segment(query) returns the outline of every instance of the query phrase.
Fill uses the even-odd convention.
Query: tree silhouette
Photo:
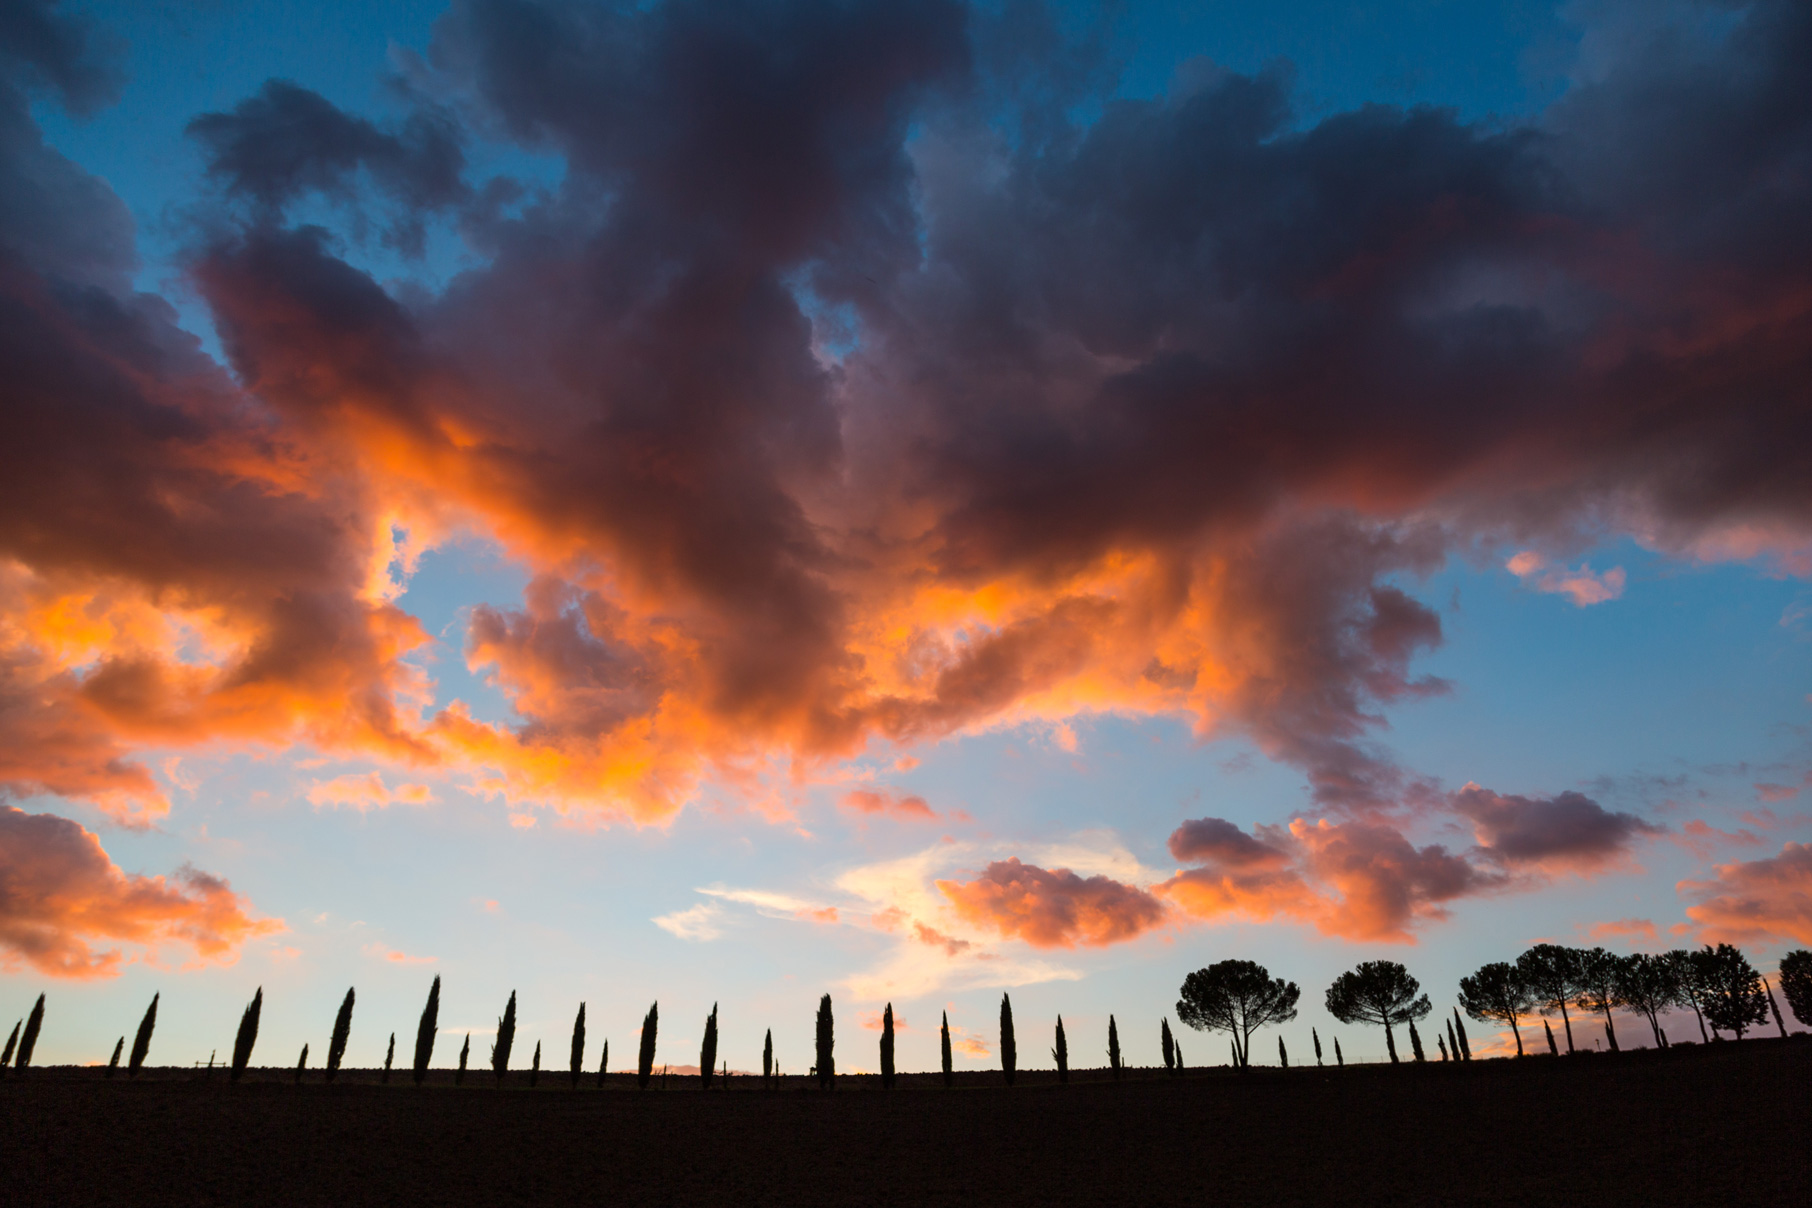
[[[390,1079],[393,1063],[395,1047],[395,1034],[393,1031],[390,1035],[383,1068],[382,1083],[387,1084]]]
[[[438,1032],[438,1016],[441,981],[440,975],[436,975],[432,983],[430,993],[419,1022],[412,1069],[414,1083],[419,1087],[425,1080]]]
[[[1004,992],[1000,1009],[1000,1055],[1006,1083],[1009,1087],[1014,1084],[1016,1075],[1016,1045],[1014,1036],[1012,1012],[1009,997]]]
[[[1344,1062],[1340,1044],[1337,1037],[1334,1042],[1337,1062],[1337,1067],[1343,1068]]]
[[[597,1087],[601,1090],[606,1084],[606,1078],[608,1070],[608,1056],[609,1046],[608,1037],[602,1042],[600,1064],[597,1076]]]
[[[300,1085],[306,1065],[309,1047],[305,1042],[301,1049],[294,1077],[294,1084]]]
[[[1452,1024],[1455,1030],[1461,1059],[1467,1061],[1471,1061],[1470,1042],[1456,1006],[1452,1014]]]
[[[1543,943],[1535,945],[1523,953],[1516,962],[1517,971],[1532,994],[1538,1010],[1544,1015],[1560,1014],[1567,1038],[1569,1055],[1575,1051],[1567,1007],[1581,992],[1581,955],[1578,950],[1559,945]]]
[[[253,999],[245,1009],[236,1035],[232,1060],[230,1080],[236,1083],[243,1076],[255,1043],[258,1030],[262,1003],[262,990],[259,986]],[[21,1057],[23,1062],[26,1051],[22,1046]],[[28,1027],[28,1037],[34,1036],[32,1030]]]
[[[1457,1016],[1444,1020],[1446,1036],[1445,1045],[1453,1060],[1459,1060],[1459,1045],[1454,1026]],[[1519,1055],[1521,1055],[1520,1042],[1519,1038]]]
[[[715,1071],[718,1042],[717,1006],[715,1002],[713,1008],[706,1021],[700,1054],[701,1087],[705,1090],[710,1089]]]
[[[822,996],[816,1019],[815,1035],[816,1073],[820,1087],[826,1090],[834,1089],[834,1020],[831,996],[827,993]]]
[[[467,1032],[459,1057],[458,1065],[455,1082],[456,1086],[462,1084],[467,1070],[470,1050],[470,1032]]]
[[[1174,1043],[1167,1019],[1161,1019],[1161,1050],[1163,1063],[1167,1072],[1174,1071],[1175,1062]]]
[[[762,1060],[763,1082],[764,1089],[771,1089],[772,1085],[773,1061],[773,1051],[771,1029],[767,1029],[765,1036]]]
[[[45,1010],[45,997],[42,992],[38,997],[26,1020],[17,1053],[15,1068],[22,1071],[29,1067],[42,1024]]]
[[[1536,1002],[1534,993],[1521,976],[1516,966],[1506,962],[1495,962],[1481,967],[1471,975],[1459,980],[1458,1006],[1477,1021],[1502,1023],[1511,1030],[1516,1041],[1517,1057],[1525,1055],[1520,1036],[1520,1017],[1532,1011]],[[1449,1024],[1450,1037],[1456,1060],[1459,1054],[1457,1035]]]
[[[1709,1043],[1703,1009],[1705,997],[1704,989],[1700,983],[1700,972],[1693,953],[1681,948],[1665,953],[1662,957],[1672,968],[1679,986],[1679,1005],[1690,1006],[1693,1010],[1700,1030],[1702,1043]]]
[[[1266,968],[1252,961],[1227,959],[1191,973],[1184,980],[1176,1006],[1181,1022],[1197,1030],[1227,1031],[1233,1039],[1236,1066],[1246,1069],[1250,1058],[1249,1046],[1252,1033],[1266,1025],[1286,1023],[1296,1018],[1300,989],[1295,983],[1279,978],[1273,979]]]
[[[1414,1060],[1418,1062],[1426,1062],[1425,1052],[1413,1018],[1408,1021],[1408,1028]]]
[[[638,1088],[646,1091],[652,1076],[658,1029],[658,999],[646,1015],[641,1033],[638,1060]]]
[[[1319,1039],[1317,1030],[1312,1027],[1311,1032],[1314,1051],[1317,1065],[1319,1066],[1323,1065],[1322,1052],[1322,1048]]]
[[[137,1030],[128,1060],[128,1079],[136,1078],[146,1060],[156,1021],[157,1010],[160,994],[155,994]]]
[[[1740,1041],[1750,1026],[1764,1022],[1767,1017],[1767,1002],[1759,974],[1740,950],[1725,942],[1714,947],[1707,945],[1694,955],[1694,964],[1704,996],[1703,1013],[1713,1028],[1734,1032]]]
[[[117,1071],[119,1061],[124,1049],[124,1036],[122,1035],[118,1040],[107,1068],[106,1078],[111,1079]]]
[[[1279,1034],[1278,1041],[1280,1060],[1280,1067],[1287,1069],[1289,1064],[1284,1038]]]
[[[1343,1023],[1369,1022],[1381,1025],[1385,1028],[1390,1061],[1399,1062],[1394,1040],[1393,1024],[1425,1017],[1432,1009],[1427,995],[1420,993],[1419,984],[1402,964],[1389,961],[1367,961],[1337,978],[1326,992],[1325,1004],[1330,1014]]]
[[[1058,1072],[1060,1084],[1068,1084],[1067,1042],[1060,1014],[1056,1022],[1054,1043],[1052,1051],[1052,1056]]]
[[[1616,989],[1619,958],[1601,947],[1578,952],[1578,972],[1576,1004],[1580,1009],[1602,1013],[1607,1039],[1612,1052],[1620,1051],[1614,1029],[1613,1008],[1617,1003]]]
[[[944,1083],[947,1088],[953,1086],[953,1070],[952,1047],[946,1010],[942,1015],[941,1033],[940,1037],[941,1049],[941,1065]]]
[[[1117,1033],[1117,1027],[1114,1016],[1110,1014],[1108,1037],[1108,1056],[1113,1079],[1117,1080],[1121,1077],[1122,1069],[1122,1062],[1121,1051]]]
[[[1800,1023],[1812,1026],[1812,952],[1805,949],[1795,949],[1784,954],[1779,963],[1779,980],[1789,1004],[1789,1010]]]
[[[1617,1005],[1629,1007],[1643,1015],[1650,1024],[1657,1048],[1668,1048],[1668,1041],[1659,1022],[1660,1014],[1680,1003],[1682,996],[1678,973],[1674,963],[1662,957],[1640,953],[1618,959],[1614,975],[1613,995]]]
[[[569,1088],[576,1090],[583,1072],[583,1059],[585,1044],[585,1003],[581,1001],[575,1019],[570,1047]]]
[[[325,1068],[325,1077],[329,1083],[333,1082],[339,1070],[347,1047],[355,1000],[355,990],[349,987],[336,1016],[330,1038],[330,1045]]]
[[[4,1071],[12,1062],[23,1022],[22,1020],[16,1022],[10,1034],[3,1051],[0,1055],[0,1071]]]
[[[880,1069],[883,1088],[890,1090],[895,1086],[895,1045],[893,1012],[889,1002],[884,1009],[880,1041]]]
[[[491,1063],[496,1083],[500,1086],[507,1072],[516,1028],[516,992],[512,989],[504,1013],[500,1018],[491,1050]]]
[[[533,1055],[530,1076],[530,1087],[538,1086],[538,1079],[541,1066],[541,1043],[538,1038]]]
[[[1177,1076],[1182,1076],[1186,1071],[1186,1067],[1180,1044],[1173,1036],[1173,1052],[1176,1062],[1176,1067],[1175,1072]]]
[[[1767,979],[1762,978],[1762,987],[1767,997],[1770,1010],[1782,1039],[1786,1038],[1788,1034],[1777,1003]]]
[[[1546,1020],[1543,1020],[1543,1025],[1546,1036],[1547,1043],[1550,1051],[1550,1055],[1555,1056],[1559,1055],[1558,1047],[1554,1036],[1551,1027]]]
[[[1443,1062],[1450,1060],[1450,1051],[1445,1037],[1437,1032],[1437,1043],[1441,1056]],[[1451,1035],[1451,1026],[1448,1031]]]

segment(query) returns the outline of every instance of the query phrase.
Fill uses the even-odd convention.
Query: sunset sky
[[[894,1003],[902,1069],[935,1067],[938,1014],[948,1009],[961,1067],[991,1065],[1003,989],[1033,1066],[1060,1011],[1076,1065],[1101,1064],[1110,1011],[1132,1062],[1150,1065],[1186,972],[1249,957],[1304,987],[1292,1054],[1338,1035],[1349,1058],[1381,1059],[1384,1036],[1331,1021],[1321,993],[1360,959],[1402,960],[1446,1012],[1460,976],[1540,940],[1632,951],[1735,941],[1765,970],[1812,934],[1812,7],[1789,0],[1452,0],[1082,5],[865,0],[373,3],[0,0],[0,1031],[47,994],[38,1063],[102,1061],[161,992],[153,1065],[207,1060],[263,986],[258,1064],[321,1048],[347,985],[359,991],[348,1064],[376,1065],[442,976],[440,1066],[471,1030],[476,1060],[512,988],[521,1006],[516,1062],[561,1066],[578,1002],[619,1067],[658,998],[664,1062],[692,1063],[713,1001],[732,1068],[755,1068],[768,1027],[784,1070],[806,1071],[818,995],[835,998],[842,1069],[874,1069],[879,1012]],[[1190,1063],[1225,1062],[1225,1039],[1181,1030]]]

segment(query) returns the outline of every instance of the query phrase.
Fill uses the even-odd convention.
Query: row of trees
[[[1649,1021],[1658,1048],[1669,1045],[1659,1017],[1670,1009],[1692,1009],[1704,1040],[1729,1031],[1739,1039],[1771,1016],[1784,1036],[1786,1028],[1771,988],[1740,950],[1728,944],[1650,955],[1618,956],[1607,951],[1538,943],[1512,962],[1489,963],[1459,982],[1458,1006],[1474,1020],[1507,1025],[1522,1056],[1521,1021],[1532,1013],[1560,1017],[1569,1053],[1575,1050],[1570,1009],[1601,1014],[1609,1048],[1618,1050],[1613,1010],[1633,1010]],[[1181,987],[1177,1017],[1194,1030],[1227,1032],[1234,1068],[1249,1068],[1253,1033],[1296,1019],[1301,988],[1249,960],[1226,960],[1189,974]],[[1403,964],[1370,960],[1341,975],[1326,991],[1324,1003],[1334,1019],[1383,1026],[1390,1060],[1397,1063],[1396,1028],[1406,1026],[1415,1060],[1427,1059],[1417,1024],[1432,1012],[1432,1003]],[[1791,1012],[1801,1023],[1812,1024],[1812,951],[1794,950],[1781,959],[1779,978]],[[29,1066],[42,1025],[46,1000],[41,993],[27,1018],[16,1023],[0,1057],[0,1068]],[[436,975],[418,1024],[411,1074],[419,1086],[425,1079],[437,1039],[441,981]],[[812,1076],[827,1090],[834,1085],[834,1015],[828,993],[818,1003]],[[229,1069],[234,1082],[243,1077],[256,1042],[263,1002],[261,987],[242,1013]],[[356,995],[349,987],[334,1020],[324,1070],[329,1083],[337,1077],[349,1040]],[[509,1069],[516,1029],[516,993],[512,991],[497,1025],[489,1062],[499,1084]],[[715,1003],[704,1024],[698,1069],[705,1090],[729,1073],[718,1061],[718,1010]],[[655,1002],[643,1020],[637,1064],[637,1085],[646,1090],[653,1076],[660,1013]],[[1007,1084],[1017,1079],[1017,1049],[1010,996],[1002,994],[998,1053]],[[136,1078],[148,1055],[160,998],[155,994],[137,1029],[126,1068]],[[896,1083],[894,1017],[890,1002],[883,1011],[879,1056],[881,1084],[890,1090]],[[1469,1039],[1457,1009],[1436,1040],[1444,1059],[1470,1060]],[[586,1045],[586,1006],[580,1003],[573,1027],[568,1075],[573,1088],[581,1082]],[[1166,1019],[1159,1023],[1165,1069],[1180,1074],[1185,1067],[1181,1046]],[[1057,1017],[1051,1053],[1061,1083],[1068,1083],[1069,1051],[1062,1016]],[[1116,1079],[1124,1070],[1116,1019],[1110,1014],[1107,1036],[1108,1069]],[[947,1011],[940,1026],[941,1067],[947,1086],[955,1081]],[[764,1038],[762,1085],[778,1084],[771,1029]],[[463,1084],[470,1054],[470,1032],[460,1050],[455,1081]],[[602,1087],[608,1068],[609,1042],[603,1041],[595,1082]],[[395,1054],[395,1033],[390,1034],[382,1079],[388,1082]],[[122,1035],[114,1049],[107,1076],[117,1071],[126,1040]],[[537,1042],[530,1072],[531,1086],[538,1082],[542,1053]],[[295,1070],[298,1082],[307,1067],[308,1045],[304,1045]],[[1317,1065],[1324,1059],[1318,1031],[1310,1030]],[[1544,1022],[1550,1052],[1560,1052],[1553,1030]],[[1278,1040],[1280,1065],[1290,1064],[1282,1036]],[[1345,1061],[1336,1037],[1333,1048],[1338,1065]]]

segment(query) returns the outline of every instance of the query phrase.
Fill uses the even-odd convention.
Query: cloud
[[[1681,880],[1676,888],[1693,902],[1685,912],[1705,942],[1755,945],[1787,941],[1812,946],[1812,845],[1788,842],[1775,857],[1716,865],[1710,880]]]
[[[316,808],[350,808],[362,813],[394,804],[425,805],[435,801],[432,791],[427,785],[414,783],[401,784],[392,789],[385,785],[379,772],[372,772],[364,775],[345,774],[326,781],[317,781],[311,784],[305,795]]]
[[[880,1031],[883,1026],[883,1014],[879,1011],[858,1012],[857,1019],[859,1026],[867,1030]],[[896,1031],[902,1031],[909,1030],[909,1025],[903,1015],[896,1012],[893,1019],[893,1025]]]
[[[908,821],[935,821],[942,816],[931,809],[924,798],[917,795],[900,795],[888,790],[857,790],[847,792],[839,802],[840,807],[848,812],[872,816],[888,816]]]
[[[706,942],[720,937],[723,933],[721,922],[723,913],[722,908],[713,903],[703,902],[684,910],[653,918],[654,923],[679,939],[696,942]]]
[[[1506,867],[1552,873],[1567,872],[1587,874],[1628,862],[1630,849],[1642,839],[1664,833],[1665,829],[1631,814],[1608,811],[1591,798],[1572,790],[1547,799],[1499,794],[1471,783],[1452,795],[1450,808],[1471,822],[1483,857]]]
[[[1047,870],[1012,857],[990,863],[975,881],[938,880],[937,885],[962,918],[975,925],[987,927],[1040,948],[1108,945],[1129,940],[1164,923],[1167,911],[1165,904],[1145,891],[1100,875],[1083,878],[1066,868]]]
[[[171,878],[125,874],[109,858],[96,835],[72,821],[50,814],[31,814],[10,806],[0,806],[0,962],[14,971],[22,964],[45,976],[83,979],[116,976],[125,957],[119,947],[101,947],[109,942],[135,945],[151,960],[167,944],[190,948],[199,960],[233,961],[246,941],[284,930],[281,920],[256,918],[225,881],[185,865]]]
[[[1526,550],[1511,557],[1505,566],[1526,584],[1541,592],[1566,595],[1581,608],[1618,599],[1622,595],[1626,582],[1626,574],[1620,566],[1596,575],[1587,564],[1575,569],[1551,566],[1540,554]]]
[[[1633,941],[1637,939],[1653,940],[1657,937],[1656,927],[1651,920],[1639,918],[1628,918],[1595,924],[1588,930],[1588,938],[1595,941],[1620,938]]]
[[[399,950],[392,949],[383,944],[374,942],[363,946],[361,951],[368,957],[398,964],[418,964],[435,963],[438,958],[430,956],[416,956],[407,954]]]

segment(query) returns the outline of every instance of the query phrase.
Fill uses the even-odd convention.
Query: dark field
[[[1803,1037],[1564,1059],[1231,1072],[1211,1069],[1176,1080],[1141,1071],[1116,1084],[1087,1071],[1066,1088],[1033,1071],[1011,1089],[978,1074],[952,1091],[918,1075],[890,1094],[861,1077],[827,1095],[803,1087],[763,1094],[754,1078],[705,1096],[692,1078],[643,1094],[617,1075],[604,1092],[548,1075],[531,1091],[522,1072],[502,1091],[475,1073],[459,1090],[438,1079],[419,1090],[402,1074],[386,1087],[362,1070],[296,1087],[282,1071],[255,1071],[240,1086],[174,1069],[105,1082],[96,1070],[38,1070],[0,1082],[0,1199],[9,1205],[136,1204],[1042,1204],[1666,1204],[1782,1206],[1812,1204],[1812,1046]]]

